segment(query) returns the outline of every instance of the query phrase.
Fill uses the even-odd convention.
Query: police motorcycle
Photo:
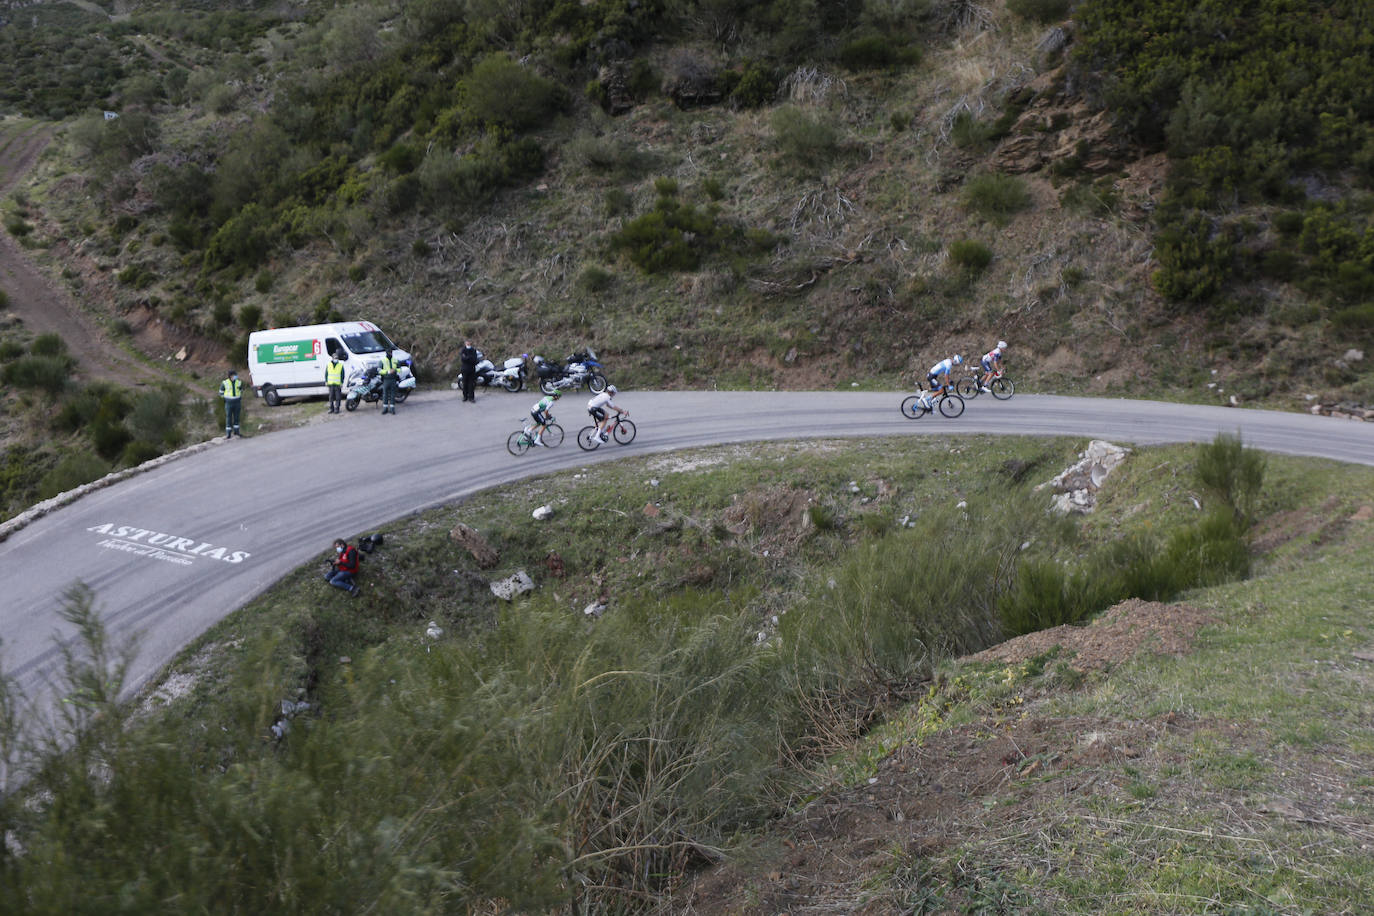
[[[382,381],[379,369],[375,364],[360,373],[356,371],[350,375],[347,381],[347,393],[344,407],[350,412],[356,410],[360,402],[376,403],[382,399]],[[411,369],[410,360],[402,361],[397,371],[398,381],[395,397],[395,403],[403,403],[418,383]]]
[[[567,392],[576,390],[584,385],[592,392],[599,393],[604,390],[607,384],[602,365],[590,348],[582,352],[572,354],[566,364],[546,361],[541,356],[535,356],[534,361],[539,378],[539,388],[546,394],[551,394],[556,390]]]
[[[521,391],[525,383],[525,364],[528,354],[522,354],[505,360],[501,369],[497,369],[489,358],[478,349],[479,362],[476,367],[476,381],[483,386],[500,386],[513,393]]]

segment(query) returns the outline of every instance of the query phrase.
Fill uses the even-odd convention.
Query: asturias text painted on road
[[[236,564],[241,563],[251,556],[249,552],[222,547],[193,539],[136,527],[106,523],[89,527],[87,531],[109,536],[100,542],[99,546],[189,567],[198,557]]]

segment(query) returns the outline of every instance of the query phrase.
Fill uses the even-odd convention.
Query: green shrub
[[[142,393],[136,398],[126,419],[127,424],[137,440],[151,447],[169,449],[178,447],[184,441],[184,433],[180,426],[183,415],[183,408],[180,393],[174,388],[168,387]]]
[[[577,280],[577,285],[580,290],[590,293],[601,292],[609,288],[615,277],[612,273],[596,265],[588,265],[580,273]]]
[[[969,239],[954,241],[949,247],[949,257],[951,262],[964,271],[974,274],[981,273],[991,262],[993,254],[990,248],[978,241]]]
[[[920,61],[920,48],[887,35],[870,34],[850,40],[841,47],[838,56],[841,65],[851,71],[873,70],[915,65]]]
[[[840,152],[841,138],[839,130],[831,123],[821,117],[810,115],[797,106],[787,105],[777,110],[770,119],[775,143],[783,162],[806,172],[821,171],[833,161]]]
[[[260,270],[255,278],[254,285],[255,290],[260,294],[265,294],[270,291],[275,281],[274,275],[269,270]]]
[[[1156,237],[1156,256],[1160,267],[1152,274],[1152,283],[1160,293],[1172,300],[1184,302],[1202,302],[1210,299],[1220,291],[1229,279],[1233,268],[1234,249],[1231,237],[1200,212],[1188,212],[1180,219],[1162,226]]]
[[[664,176],[655,179],[653,183],[654,188],[657,194],[663,197],[671,197],[676,195],[679,190],[678,182],[674,178]]]
[[[714,176],[703,179],[701,187],[703,192],[707,198],[713,201],[720,201],[725,195],[725,190],[722,182]]]
[[[1374,303],[1367,303],[1341,309],[1332,314],[1331,319],[1334,326],[1344,331],[1365,335],[1374,334]]]
[[[36,356],[53,357],[61,357],[67,355],[67,347],[60,335],[54,332],[39,334],[30,344],[29,352]]]
[[[241,328],[247,331],[256,331],[262,327],[263,308],[255,304],[243,304],[238,311],[238,322]]]
[[[609,188],[605,194],[603,204],[604,210],[607,216],[614,216],[621,215],[629,211],[633,205],[633,199],[630,193],[621,188]]]
[[[215,323],[220,326],[224,326],[228,325],[232,322],[234,317],[232,304],[224,300],[220,300],[213,305],[212,312],[212,317]]]
[[[1073,4],[1073,0],[1008,0],[1007,5],[1008,10],[1019,17],[1042,24],[1048,24],[1061,21],[1067,18]]]
[[[989,173],[972,178],[965,186],[963,196],[965,206],[996,225],[1004,226],[1013,215],[1028,208],[1032,202],[1030,191],[1024,180],[1018,177],[999,173]]]
[[[31,233],[34,228],[20,217],[15,216],[6,221],[6,228],[9,233],[19,239],[22,239]]]
[[[425,239],[418,238],[413,240],[411,247],[411,252],[414,257],[423,259],[428,257],[433,253],[433,249]]]
[[[424,157],[423,149],[417,144],[403,143],[397,143],[377,157],[378,165],[398,174],[403,175],[414,171],[422,161]]]
[[[140,440],[134,440],[129,443],[121,454],[120,463],[127,467],[133,467],[158,457],[164,453],[162,449],[152,443]]]
[[[140,290],[144,289],[156,282],[158,276],[144,264],[132,264],[116,274],[117,281],[122,285],[131,287]]]
[[[950,138],[956,147],[965,148],[980,148],[986,146],[993,137],[993,123],[979,120],[969,111],[961,111],[956,114],[951,123],[950,132]]]
[[[68,386],[72,362],[70,357],[26,355],[6,364],[0,376],[4,383],[15,387],[39,389],[51,395],[61,394]]]
[[[66,456],[51,470],[44,475],[39,483],[38,492],[41,499],[48,499],[100,478],[109,472],[109,465],[93,454],[83,451]]]
[[[565,145],[565,152],[574,161],[580,162],[587,170],[598,174],[631,177],[641,174],[653,161],[652,157],[636,148],[633,144],[610,137],[599,137],[588,134],[581,134]]]
[[[17,341],[6,339],[8,340],[0,341],[0,361],[8,362],[22,355],[26,352],[25,347]]]
[[[530,69],[501,54],[495,54],[484,58],[476,64],[471,72],[460,84],[463,114],[466,120],[478,126],[496,125],[520,131],[540,126],[566,102],[565,92],[558,85],[537,75]]]
[[[1152,537],[1131,536],[1101,548],[1075,568],[1048,559],[1021,563],[1014,584],[1001,598],[998,606],[1004,630],[1009,637],[1067,624],[1076,624],[1130,597],[1169,602],[1188,589],[1213,585],[1246,576],[1251,566],[1242,523],[1236,514],[1226,509],[1208,514],[1201,521],[1178,528],[1161,543]]]
[[[348,267],[347,274],[349,280],[355,283],[361,283],[366,277],[367,273],[366,266],[362,264],[353,264]]]
[[[778,96],[778,78],[774,69],[753,61],[745,64],[737,82],[729,89],[728,98],[735,107],[747,109],[757,108],[770,103]]]
[[[6,309],[9,305],[9,294],[4,290],[0,288],[0,309]]]

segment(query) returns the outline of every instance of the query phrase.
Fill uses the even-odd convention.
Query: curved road
[[[582,453],[572,440],[586,417],[579,396],[559,412],[568,437],[563,446],[514,458],[503,449],[507,434],[518,427],[535,395],[492,392],[470,406],[447,392],[417,393],[392,416],[381,416],[373,405],[310,426],[252,439],[230,441],[95,492],[21,529],[0,545],[0,629],[4,669],[42,709],[62,660],[55,641],[72,637],[58,615],[62,590],[78,579],[95,589],[100,612],[115,639],[140,633],[140,652],[129,673],[130,687],[139,687],[198,634],[272,585],[290,570],[324,553],[333,538],[370,530],[398,517],[525,477],[611,459],[704,445],[767,439],[980,433],[1096,437],[1140,444],[1209,440],[1218,432],[1240,432],[1247,444],[1264,450],[1374,465],[1374,424],[1286,413],[1135,401],[1021,395],[1006,404],[979,397],[957,421],[931,415],[913,422],[898,415],[901,393],[628,392],[621,397],[640,425],[634,444]],[[384,455],[385,474],[358,473],[357,467]],[[335,599],[321,583],[320,600]],[[246,409],[267,410],[257,401]]]

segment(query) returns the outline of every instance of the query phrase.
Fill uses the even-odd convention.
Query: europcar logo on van
[[[319,354],[321,349],[319,340],[301,340],[257,345],[257,361],[261,364],[268,364],[315,360]]]

